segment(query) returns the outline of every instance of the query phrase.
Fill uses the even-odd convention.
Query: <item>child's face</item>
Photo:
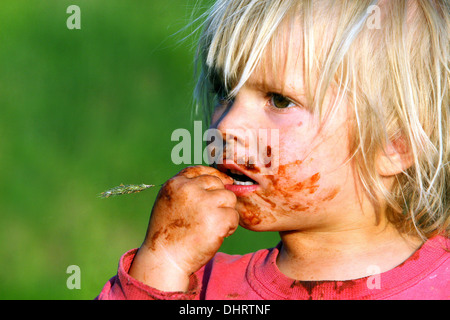
[[[226,148],[243,149],[247,150],[236,154],[247,154],[249,158],[256,159],[255,166],[237,165],[236,156],[230,157],[218,169],[229,173],[228,169],[237,169],[258,183],[251,186],[228,187],[238,195],[237,209],[241,218],[241,225],[249,229],[260,231],[283,231],[314,228],[329,229],[341,225],[347,227],[353,216],[362,209],[357,190],[362,190],[355,181],[349,154],[349,131],[351,120],[344,102],[325,124],[309,109],[304,92],[302,60],[291,54],[291,58],[287,62],[284,74],[278,77],[269,73],[263,73],[257,69],[238,93],[235,99],[227,105],[219,106],[213,115],[212,127],[219,129],[228,139]],[[278,130],[279,140],[269,142],[272,159],[280,165],[274,168],[261,163],[259,155],[245,143],[245,137],[233,135],[238,129],[249,129],[256,133],[259,129]],[[325,113],[333,105],[335,97],[331,89],[324,102]],[[289,50],[299,50],[299,45],[293,45]],[[265,152],[266,148],[258,148],[259,152]]]

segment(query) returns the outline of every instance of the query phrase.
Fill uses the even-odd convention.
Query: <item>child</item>
[[[198,166],[184,169],[162,187],[154,205],[145,240],[140,248],[127,252],[120,260],[118,274],[105,285],[98,299],[450,299],[449,213],[450,209],[450,143],[449,76],[450,2],[446,0],[344,0],[340,1],[320,0],[218,0],[208,14],[200,41],[198,59],[201,69],[196,95],[213,127],[223,134],[225,150],[218,157],[223,160],[214,167]],[[223,239],[235,231],[239,224],[252,231],[279,231],[282,240],[276,247],[240,256],[217,253]],[[240,133],[246,129],[256,133],[260,129],[277,132],[279,137],[262,148],[249,150],[249,143]],[[261,152],[272,159],[262,164]]]

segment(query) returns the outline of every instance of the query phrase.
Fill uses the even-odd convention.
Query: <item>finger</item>
[[[218,178],[216,176],[208,175],[202,175],[191,179],[195,179],[195,183],[203,189],[208,190],[206,191],[213,190],[220,190],[218,189],[224,190],[224,185],[222,181]]]
[[[219,189],[215,190],[212,190],[208,191],[208,197],[212,200],[210,201],[214,201],[215,205],[220,208],[232,208],[234,209],[236,205],[237,199],[236,195],[232,192],[225,189]]]
[[[193,178],[204,175],[209,175],[214,176],[220,179],[224,185],[231,184],[233,184],[233,179],[224,173],[214,168],[205,166],[192,166],[194,167],[190,167],[186,168],[179,172],[179,175],[181,175],[187,178]]]
[[[224,230],[223,237],[228,237],[234,233],[237,229],[239,225],[239,214],[236,209],[230,208],[221,208],[220,210],[222,211],[223,215],[227,217],[228,225],[226,230]]]

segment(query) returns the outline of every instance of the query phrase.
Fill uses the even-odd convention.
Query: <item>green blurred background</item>
[[[183,40],[194,28],[183,28],[208,5],[208,0],[200,5],[197,0],[126,1],[122,0],[9,0],[0,2],[0,209],[1,215],[0,236],[1,246],[0,299],[93,299],[116,272],[119,258],[125,251],[139,246],[143,239],[157,189],[105,200],[96,197],[99,192],[122,183],[138,183],[161,184],[184,167],[172,164],[170,154],[176,143],[171,141],[171,133],[178,128],[185,128],[193,132],[192,101],[195,36]],[[226,240],[220,251],[235,254],[240,254],[275,245],[279,239],[277,234],[254,233],[239,228],[236,234]],[[65,23],[70,16],[65,9],[73,3],[81,8],[81,30],[69,30]],[[68,265],[78,265],[81,271],[81,289],[68,289],[65,282],[69,276],[66,272]]]

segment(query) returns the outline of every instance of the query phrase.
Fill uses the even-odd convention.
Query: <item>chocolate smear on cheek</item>
[[[280,166],[276,175],[267,176],[271,182],[269,186],[260,197],[267,202],[267,200],[278,203],[280,208],[286,212],[284,213],[292,213],[292,211],[301,212],[309,210],[311,211],[315,206],[319,206],[321,203],[333,200],[342,189],[339,187],[335,187],[328,190],[328,192],[324,191],[318,192],[320,186],[319,182],[321,178],[321,173],[317,172],[310,177],[302,181],[292,181],[291,177],[294,177],[304,162],[300,160],[295,161],[295,162]],[[311,195],[318,193],[318,194],[311,199]]]
[[[326,196],[322,198],[322,201],[330,201],[334,199],[340,191],[342,189],[339,187],[335,187],[337,188],[332,189]]]
[[[265,193],[265,197],[278,198],[282,204],[280,207],[289,213],[292,211],[305,211],[309,209],[311,204],[308,200],[309,195],[316,193],[320,186],[318,183],[321,177],[320,173],[316,173],[310,177],[300,182],[295,182],[291,181],[290,177],[294,176],[304,161],[298,160],[292,163],[280,166],[276,176],[268,176],[271,181],[271,185]],[[295,200],[294,198],[302,194],[302,200]]]
[[[267,189],[255,193],[253,197],[247,198],[245,197],[239,198],[239,210],[243,224],[249,226],[255,226],[261,223],[269,223],[277,220],[273,213],[276,211],[286,215],[298,212],[316,212],[318,207],[322,203],[333,200],[341,190],[340,186],[320,191],[319,192],[321,175],[319,171],[301,182],[293,181],[291,177],[294,177],[303,163],[300,159],[295,162],[279,166],[278,171],[275,175],[269,175],[265,176],[271,181]],[[244,169],[251,170],[260,170],[253,167],[247,162]]]
[[[268,189],[262,192],[255,193],[255,197],[251,198],[243,197],[239,198],[239,206],[238,211],[240,211],[242,223],[247,226],[255,226],[263,222],[275,222],[276,218],[273,216],[272,211],[277,209],[277,203],[281,203],[278,207],[286,214],[293,212],[305,211],[310,208],[307,199],[308,195],[315,193],[319,187],[320,173],[317,173],[303,181],[294,183],[288,179],[295,174],[302,162],[299,160],[289,164],[280,166],[277,175],[271,175],[267,176],[272,182]],[[300,193],[305,194],[305,200],[300,201],[293,201],[293,197]],[[249,171],[258,169],[253,167],[247,162],[245,168]],[[270,209],[266,207],[268,203]]]

